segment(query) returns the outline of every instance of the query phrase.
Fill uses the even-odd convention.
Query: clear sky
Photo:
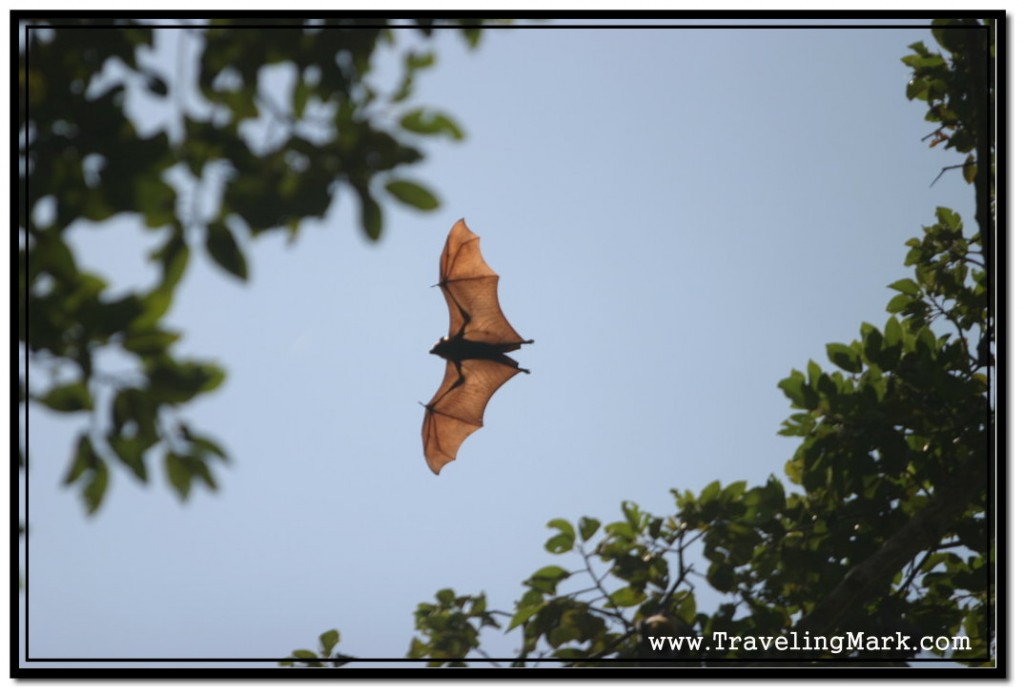
[[[283,657],[332,627],[342,630],[341,651],[363,657],[404,657],[414,633],[412,611],[442,588],[487,595],[491,606],[511,610],[526,577],[550,562],[577,568],[575,556],[552,557],[543,548],[551,518],[616,520],[623,499],[662,516],[674,512],[670,488],[700,490],[713,481],[778,479],[799,442],[775,434],[791,410],[777,382],[812,359],[826,366],[825,343],[856,340],[861,322],[884,325],[891,282],[907,276],[904,242],[934,221],[935,206],[950,206],[971,220],[971,193],[956,170],[928,187],[943,166],[960,163],[959,155],[926,147],[925,107],[904,97],[910,70],[899,61],[915,40],[935,44],[922,29],[500,29],[487,32],[473,52],[453,33],[439,32],[437,67],[422,73],[413,101],[445,110],[463,124],[466,141],[430,144],[425,164],[408,172],[441,194],[443,207],[428,215],[387,206],[384,237],[375,245],[363,240],[352,195],[344,190],[323,222],[304,225],[296,245],[270,233],[248,245],[251,281],[243,285],[214,267],[199,245],[167,322],[185,333],[177,355],[218,360],[230,373],[223,387],[182,412],[196,430],[215,435],[232,454],[216,494],[200,489],[182,506],[167,486],[157,462],[148,488],[118,470],[100,514],[88,520],[74,491],[61,487],[79,420],[31,411],[31,652],[34,657]],[[485,428],[471,437],[439,477],[427,470],[420,441],[422,406],[440,385],[444,363],[427,350],[447,330],[447,310],[436,284],[438,257],[450,226],[462,216],[481,238],[484,257],[501,276],[500,300],[514,328],[535,342],[514,356],[533,373],[515,378],[490,401]],[[111,226],[76,228],[70,237],[85,266],[110,275],[116,288],[152,281],[156,271],[140,262],[162,238],[126,218]],[[161,43],[152,61],[175,60],[176,39]],[[492,655],[517,643],[514,634],[491,643]],[[141,103],[138,114],[153,124],[162,111]],[[394,53],[381,57],[382,80],[393,74]]]

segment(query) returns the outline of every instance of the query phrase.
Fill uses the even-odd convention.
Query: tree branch
[[[939,542],[952,523],[958,520],[976,494],[986,486],[986,475],[974,469],[965,469],[945,485],[922,510],[870,557],[851,569],[835,589],[820,602],[811,613],[799,621],[794,631],[810,633],[814,635],[828,635],[856,608],[886,591],[895,573],[904,565],[910,562],[915,555],[932,547]]]

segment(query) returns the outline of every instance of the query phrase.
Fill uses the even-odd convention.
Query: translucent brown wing
[[[435,474],[439,474],[442,466],[455,459],[462,442],[471,434],[483,426],[483,416],[488,401],[502,385],[522,370],[509,364],[487,359],[467,359],[460,362],[448,361],[443,382],[432,400],[427,404],[422,429],[424,454],[429,467]]]
[[[460,336],[470,341],[492,344],[521,344],[526,342],[513,328],[504,315],[499,304],[497,290],[499,276],[485,263],[480,250],[480,238],[469,229],[463,220],[459,220],[451,229],[440,260],[440,286],[447,302],[450,315],[449,337]]]

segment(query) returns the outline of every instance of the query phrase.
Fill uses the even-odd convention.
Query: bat
[[[485,263],[480,250],[480,238],[460,219],[450,230],[440,261],[440,286],[448,307],[450,319],[448,336],[439,340],[429,352],[446,360],[445,374],[439,389],[425,408],[422,432],[424,455],[429,468],[437,475],[447,463],[454,460],[461,445],[468,436],[483,426],[483,416],[488,401],[499,388],[517,374],[530,372],[505,354],[534,341],[525,340],[515,331],[502,312],[497,295],[498,275]]]

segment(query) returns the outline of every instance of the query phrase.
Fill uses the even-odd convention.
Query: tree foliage
[[[418,20],[399,27],[385,19],[333,19],[263,27],[239,20],[166,28],[130,20],[30,21],[20,48],[19,339],[27,368],[21,373],[20,400],[59,413],[88,417],[71,455],[65,482],[78,487],[90,514],[103,502],[112,468],[123,467],[145,483],[155,460],[162,458],[168,482],[184,500],[197,482],[215,488],[215,467],[228,459],[225,449],[212,437],[194,430],[179,414],[181,407],[222,384],[226,372],[213,361],[182,357],[174,351],[181,334],[164,320],[197,248],[225,272],[243,282],[248,276],[245,238],[276,231],[296,236],[303,221],[324,216],[336,194],[352,196],[359,209],[363,234],[375,241],[383,231],[382,200],[389,199],[422,211],[438,207],[437,195],[403,173],[423,158],[422,145],[428,138],[462,139],[462,128],[446,113],[410,102],[417,76],[436,60],[427,40],[402,50],[400,79],[387,90],[374,83],[372,66],[403,29],[428,38],[444,24],[453,24],[471,46],[480,40],[478,20]],[[159,270],[155,284],[141,291],[115,292],[105,278],[83,267],[68,237],[77,225],[109,222],[119,215],[158,241],[148,260]],[[170,107],[175,117],[162,124],[143,124],[130,112],[132,100]],[[158,32],[174,33],[177,60],[156,66],[151,56]],[[201,46],[192,65],[182,48],[186,38]],[[130,365],[113,373],[109,364]]]
[[[932,31],[945,53],[934,53],[919,42],[905,61],[914,70],[907,96],[929,103],[928,120],[942,123],[932,137],[969,156],[962,165],[966,180],[981,192],[977,231],[969,232],[958,212],[939,207],[935,221],[907,243],[911,276],[894,282],[885,326],[861,325],[856,339],[827,345],[830,369],[811,361],[778,383],[794,408],[779,432],[801,440],[784,471],[790,487],[774,476],[761,485],[712,482],[699,493],[673,491],[673,511],[659,516],[626,501],[620,519],[604,524],[593,518],[551,520],[547,551],[566,560],[543,567],[523,582],[525,591],[509,612],[488,608],[486,594],[462,594],[446,588],[414,611],[416,635],[407,654],[436,666],[463,666],[469,658],[526,666],[550,659],[568,665],[612,664],[702,666],[727,658],[731,664],[773,664],[780,660],[819,664],[847,656],[900,666],[923,652],[976,665],[991,664],[995,626],[988,620],[996,600],[990,514],[993,351],[987,249],[993,200],[986,175],[994,146],[990,140],[991,81],[977,89],[978,66],[988,65],[995,51],[984,28],[939,22]],[[488,630],[516,631],[522,641],[515,655],[488,656],[482,639]],[[917,640],[925,637],[968,638],[969,644],[940,643],[923,651]],[[865,636],[862,644],[817,644],[814,637]],[[871,642],[867,637],[906,636],[906,641]],[[717,607],[701,608],[710,592],[718,595]]]

